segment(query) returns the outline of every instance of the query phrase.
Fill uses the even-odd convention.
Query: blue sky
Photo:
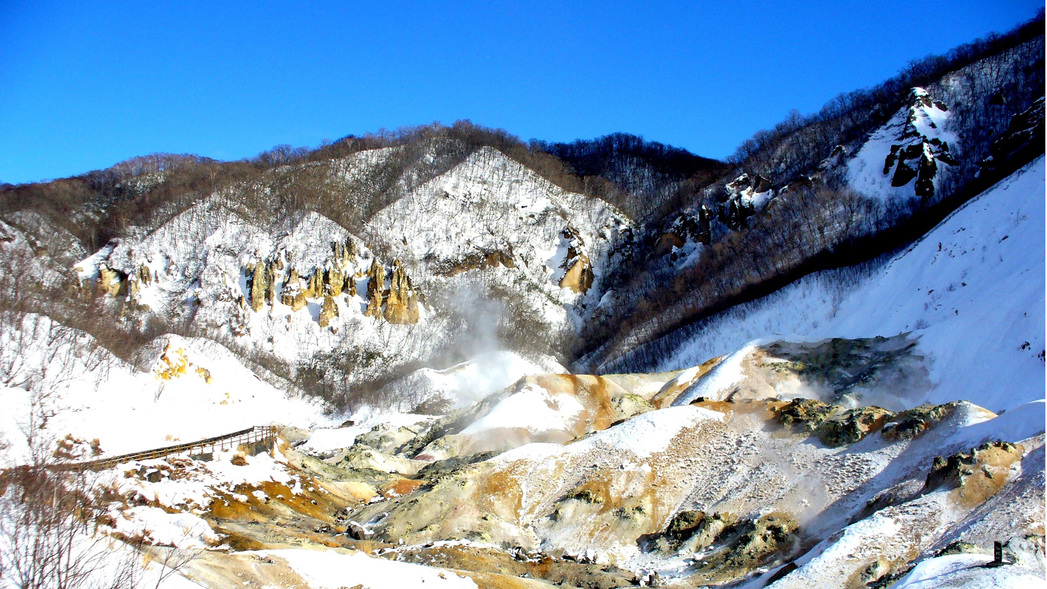
[[[624,130],[710,157],[725,157],[757,130],[773,126],[793,108],[809,114],[840,93],[871,86],[895,74],[910,61],[1013,26],[1035,16],[1040,0],[829,2],[470,2],[188,2],[24,2],[0,0],[0,182],[16,183],[68,176],[106,167],[133,156],[159,152],[192,153],[226,160],[248,157],[279,144],[315,147],[323,140],[405,126],[469,119],[484,126],[503,128],[522,139],[568,141]]]

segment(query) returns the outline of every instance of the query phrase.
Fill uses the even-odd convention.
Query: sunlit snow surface
[[[731,353],[753,340],[776,337],[806,340],[833,337],[875,337],[909,333],[918,340],[917,352],[927,355],[933,387],[921,401],[939,403],[964,398],[996,412],[1044,397],[1044,229],[1045,165],[1042,157],[961,207],[916,243],[852,285],[836,283],[839,273],[828,272],[810,275],[772,295],[709,322],[698,335],[681,344],[657,369],[670,370],[692,367],[712,357]]]
[[[258,379],[227,349],[209,340],[164,336],[142,355],[149,360],[136,368],[102,351],[102,366],[62,383],[48,401],[46,409],[55,413],[47,422],[43,436],[58,439],[68,434],[87,440],[98,439],[104,456],[112,456],[178,444],[237,431],[257,425],[279,424],[314,427],[331,424],[333,418],[325,417],[322,404],[313,400],[287,397],[286,393]],[[22,388],[0,389],[0,427],[11,448],[1,456],[11,463],[25,462],[28,458],[22,431],[29,421],[31,395]],[[159,359],[165,350],[173,355],[180,350],[188,365],[185,374],[172,374],[169,379],[160,378],[160,373],[165,366]],[[212,380],[209,384],[197,369],[205,369]],[[45,358],[47,347],[35,351]]]
[[[890,153],[892,146],[900,143],[904,146],[917,141],[938,139],[955,147],[958,138],[949,129],[951,113],[935,104],[926,106],[918,102],[913,106],[901,109],[884,126],[877,130],[861,148],[853,159],[848,162],[847,175],[848,185],[865,196],[878,199],[912,199],[915,195],[912,181],[900,187],[892,186],[893,169],[886,176],[883,172],[885,160]],[[918,97],[926,97],[928,93],[918,88],[913,90]],[[915,131],[916,137],[906,136],[908,131]],[[948,171],[939,169],[939,175]]]
[[[392,561],[367,556],[363,553],[331,550],[321,551],[287,549],[266,551],[258,553],[283,559],[315,589],[337,589],[359,585],[374,589],[395,589],[413,587],[431,587],[453,589],[477,588],[476,583],[451,571],[415,564]]]

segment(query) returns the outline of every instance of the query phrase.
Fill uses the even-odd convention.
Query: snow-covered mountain
[[[1024,586],[1044,575],[1045,189],[1042,34],[983,46],[951,70],[897,79],[834,110],[765,135],[736,162],[702,162],[702,174],[684,180],[675,174],[701,158],[658,167],[657,156],[681,151],[618,135],[631,151],[601,166],[596,142],[556,147],[594,173],[584,178],[540,147],[467,125],[427,128],[395,138],[351,140],[275,166],[175,158],[150,171],[128,172],[129,166],[52,184],[4,188],[0,224],[0,556],[0,585],[6,588],[20,539],[54,524],[44,503],[25,500],[40,489],[73,502],[81,523],[68,536],[89,555],[117,555],[98,574],[127,565],[165,587],[308,586],[614,587],[631,585],[704,586]],[[993,541],[1003,545],[1003,561],[990,564]],[[633,220],[610,202],[644,214]]]

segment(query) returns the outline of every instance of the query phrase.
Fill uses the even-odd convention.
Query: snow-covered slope
[[[681,344],[659,367],[663,370],[682,369],[734,351],[750,340],[888,337],[905,334],[917,342],[918,353],[924,356],[933,387],[914,402],[943,402],[965,398],[994,410],[1002,410],[1044,397],[1044,158],[1040,158],[960,208],[911,247],[855,278],[847,272],[833,271],[809,276],[772,295],[704,323],[700,333]],[[1001,386],[1001,375],[1006,375],[1006,386]]]
[[[3,454],[4,466],[32,461],[30,442],[47,456],[53,443],[68,436],[78,440],[75,451],[85,451],[83,458],[111,456],[178,444],[237,431],[254,426],[276,423],[313,428],[331,423],[319,401],[293,398],[257,378],[229,350],[209,340],[164,336],[141,352],[139,366],[133,366],[100,349],[91,352],[94,345],[89,336],[52,324],[49,319],[30,316],[25,320],[40,322],[35,332],[47,335],[32,346],[20,349],[29,356],[20,371],[28,385],[5,387],[0,391],[0,434],[10,447]],[[88,448],[92,440],[97,440],[97,455]]]
[[[414,187],[404,185],[404,195],[373,215],[357,236],[317,212],[295,212],[263,227],[245,213],[239,199],[271,187],[236,187],[208,196],[151,231],[134,230],[75,265],[84,296],[100,291],[129,305],[125,316],[143,326],[156,319],[165,323],[179,322],[261,363],[281,363],[280,372],[299,383],[311,382],[344,399],[355,384],[398,377],[435,357],[459,358],[500,349],[506,336],[527,343],[512,350],[549,370],[559,338],[574,331],[588,304],[599,299],[612,244],[630,221],[601,200],[566,192],[492,148],[482,148],[448,171]],[[370,190],[358,182],[393,153],[384,148],[323,164],[331,177],[347,190]],[[467,399],[476,399],[481,393],[461,391]],[[304,164],[301,174],[322,164]],[[398,395],[394,386],[382,394]]]
[[[908,106],[901,109],[882,127],[873,133],[847,165],[848,185],[867,196],[879,199],[910,199],[916,196],[928,197],[934,194],[940,174],[946,172],[938,168],[957,163],[950,153],[950,146],[955,149],[958,136],[950,130],[951,114],[945,104],[935,101],[923,88],[914,88],[908,100]]]
[[[601,271],[621,230],[631,224],[625,216],[604,202],[562,190],[493,148],[481,148],[459,165],[380,211],[368,225],[366,234],[389,245],[395,255],[418,274],[420,282],[436,289],[454,288],[454,281],[439,280],[482,267],[492,268],[491,277],[553,326],[566,321],[565,305],[579,302],[579,296],[590,289],[602,293]],[[576,264],[596,270],[591,285],[568,285],[564,277]]]

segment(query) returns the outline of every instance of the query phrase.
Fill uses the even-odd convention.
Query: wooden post
[[[1004,559],[1003,554],[1003,544],[999,541],[994,541],[994,560],[984,566],[992,568],[1001,566],[1007,564]]]

